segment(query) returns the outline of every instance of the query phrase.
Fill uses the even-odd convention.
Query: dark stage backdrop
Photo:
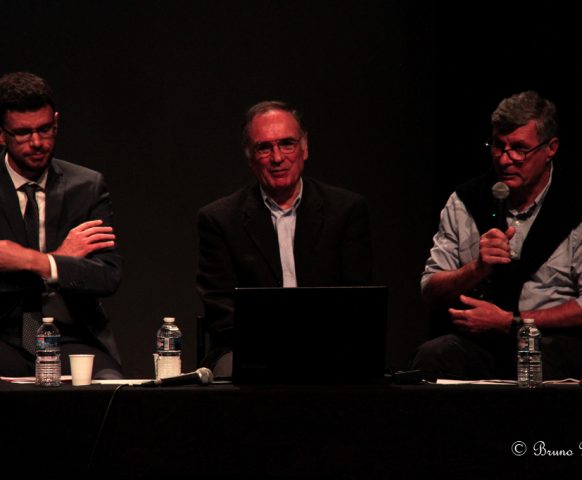
[[[418,1],[142,1],[100,1],[0,0],[2,39],[0,73],[26,69],[47,78],[56,92],[61,118],[57,156],[104,172],[114,201],[117,236],[125,259],[123,284],[115,296],[105,300],[120,346],[126,372],[131,377],[151,377],[155,334],[163,316],[174,315],[185,336],[184,371],[195,368],[195,317],[203,311],[193,288],[197,261],[196,212],[201,206],[238,188],[251,179],[239,145],[242,116],[247,107],[263,99],[289,100],[303,112],[310,134],[310,155],[305,174],[362,193],[368,198],[372,212],[377,281],[390,287],[387,366],[405,369],[416,345],[426,338],[428,316],[419,299],[419,278],[443,202],[456,182],[481,169],[479,143],[487,136],[487,116],[502,96],[527,88],[539,88],[567,103],[568,97],[556,75],[552,58],[560,51],[558,74],[572,87],[580,76],[580,62],[566,62],[560,14],[520,17],[517,23],[489,2],[468,12]],[[568,105],[570,117],[579,117],[579,106]]]

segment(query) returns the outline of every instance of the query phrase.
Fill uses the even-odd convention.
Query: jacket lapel
[[[308,265],[312,262],[311,256],[314,249],[318,242],[323,225],[324,215],[324,205],[320,194],[311,182],[304,178],[303,183],[303,192],[301,202],[298,208],[294,245],[294,253],[296,272],[298,283],[300,282],[302,273],[308,269]]]
[[[65,186],[65,180],[62,174],[62,170],[53,160],[49,168],[46,189],[46,206],[45,225],[46,247],[47,252],[53,252],[58,246],[58,227],[61,214],[63,210],[62,205],[63,205]]]
[[[257,184],[250,190],[245,203],[242,208],[244,217],[243,221],[243,225],[249,236],[266,262],[276,279],[277,283],[282,285],[282,275],[277,236],[268,210],[263,201]]]

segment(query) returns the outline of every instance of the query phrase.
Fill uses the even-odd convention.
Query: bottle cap
[[[54,319],[53,317],[43,317],[42,319],[43,323],[53,323]]]
[[[164,317],[163,320],[164,323],[174,323],[175,321],[175,317]]]

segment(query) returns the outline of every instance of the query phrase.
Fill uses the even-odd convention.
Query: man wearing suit
[[[98,298],[115,293],[120,281],[122,261],[116,247],[112,226],[112,210],[108,192],[101,174],[83,167],[53,158],[59,115],[56,110],[51,90],[46,81],[30,73],[18,72],[0,76],[0,374],[8,376],[28,376],[34,373],[34,333],[42,316],[52,316],[61,333],[63,374],[69,374],[68,353],[95,353],[94,378],[118,378],[122,376],[119,357],[111,330]]]
[[[278,287],[364,285],[370,282],[372,269],[371,238],[367,205],[362,196],[303,176],[304,162],[309,158],[307,133],[297,112],[285,102],[268,101],[257,104],[248,111],[243,136],[243,145],[250,167],[258,181],[204,207],[199,211],[198,222],[200,252],[197,287],[205,308],[206,329],[210,335],[211,347],[204,364],[214,369],[216,376],[229,376],[232,369],[233,317],[233,291],[235,287]]]

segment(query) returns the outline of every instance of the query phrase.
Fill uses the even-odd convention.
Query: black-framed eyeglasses
[[[254,145],[253,149],[256,155],[261,158],[265,158],[271,156],[274,152],[275,145],[282,154],[291,154],[295,152],[300,141],[300,139],[296,139],[291,137],[279,140],[271,142],[260,142]]]
[[[489,140],[485,142],[485,147],[489,149],[491,154],[494,159],[499,159],[505,152],[511,160],[518,163],[522,163],[526,161],[527,155],[538,149],[544,145],[550,142],[551,138],[550,138],[529,149],[515,148],[503,148],[500,146],[495,144],[494,141]]]
[[[14,138],[16,142],[20,143],[24,143],[31,140],[33,134],[37,133],[41,139],[49,139],[54,137],[56,124],[54,122],[49,124],[43,125],[37,128],[25,128],[10,130],[4,126],[0,126],[5,132]]]

